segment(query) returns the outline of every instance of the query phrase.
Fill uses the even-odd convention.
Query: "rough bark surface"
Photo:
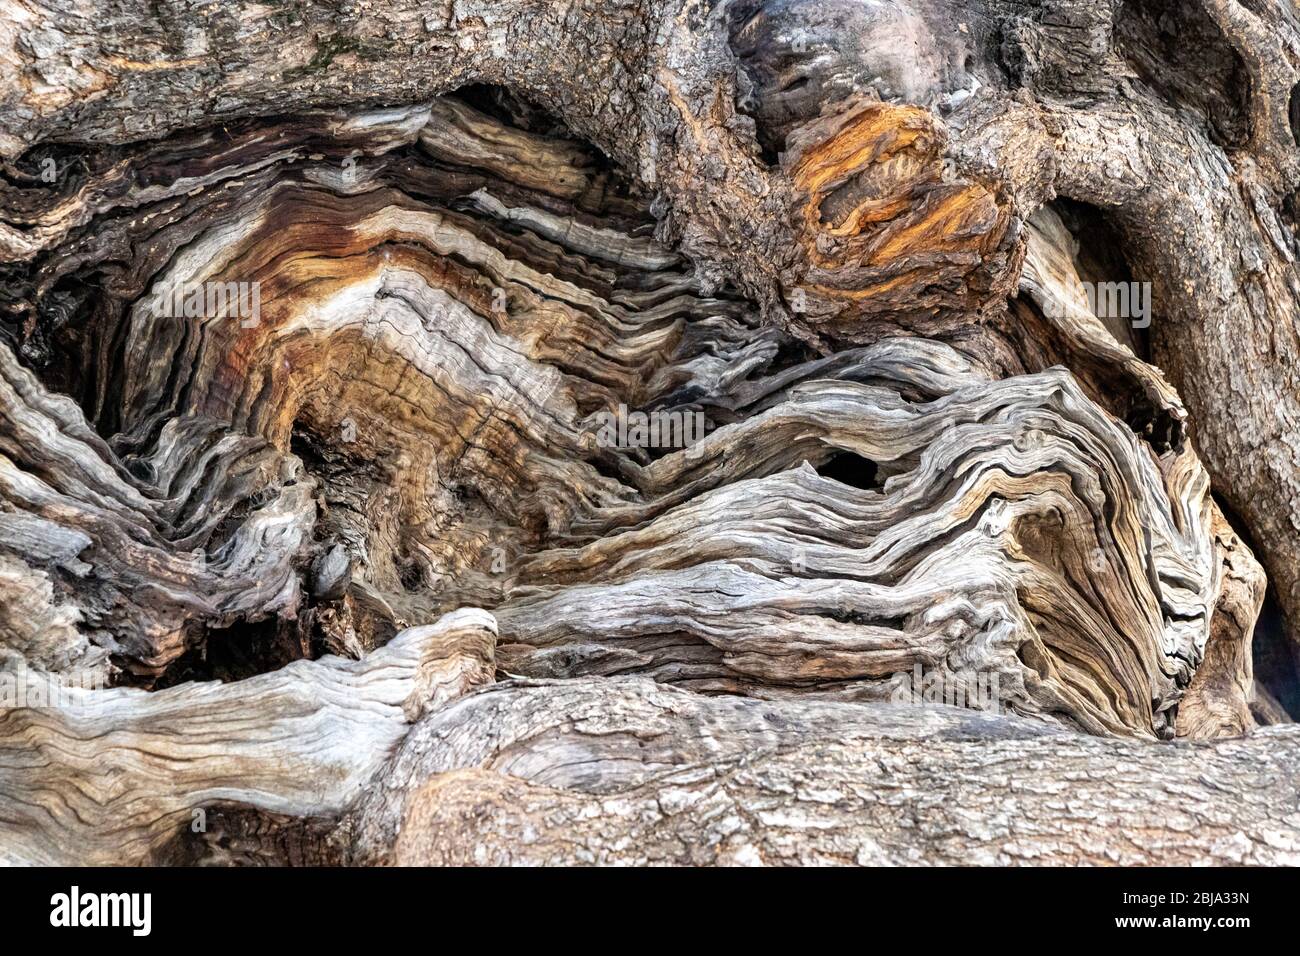
[[[1144,865],[1295,865],[1300,858],[1294,781],[1300,770],[1300,741],[1293,726],[1219,742],[1144,744],[1053,732],[1024,720],[963,715],[953,710],[782,701],[779,705],[687,695],[636,680],[537,686],[500,685],[447,708],[412,731],[388,774],[401,787],[381,790],[361,803],[356,842],[361,851],[392,844],[396,864],[617,864],[688,863],[694,865]]]
[[[1252,642],[1267,590],[1284,615],[1282,656],[1300,656],[1300,382],[1296,378],[1299,24],[1275,0],[1084,0],[491,2],[202,6],[181,0],[0,0],[0,691],[0,859],[12,862],[1091,862],[1297,863],[1296,741],[1285,706],[1290,686],[1257,683]],[[1143,315],[1101,307],[1088,289],[1148,284]],[[36,701],[29,688],[76,679],[97,685]]]

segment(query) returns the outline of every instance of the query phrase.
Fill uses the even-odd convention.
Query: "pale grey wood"
[[[1297,136],[1291,102],[1300,71],[1297,19],[1280,4],[805,0],[714,4],[465,0],[439,10],[401,0],[359,15],[331,4],[197,6],[190,0],[58,0],[41,8],[0,0],[0,670],[131,686],[83,692],[107,736],[61,710],[15,708],[0,716],[0,795],[22,808],[0,848],[11,860],[475,860],[464,808],[482,801],[500,827],[480,848],[485,860],[708,862],[815,861],[1294,862],[1295,820],[1285,811],[1291,730],[1252,731],[1288,717],[1252,672],[1251,636],[1269,582],[1295,635],[1300,605],[1300,390],[1295,375]],[[569,748],[588,744],[558,717],[562,701],[656,722],[685,737],[689,800],[755,735],[797,742],[679,816],[661,816],[679,787],[648,776],[597,825],[594,793],[564,776]],[[1111,243],[1153,294],[1149,343],[1128,316],[1094,315],[1078,290],[1105,249]],[[951,683],[971,674],[997,683],[984,717],[926,716],[888,705],[914,673]],[[960,839],[907,832],[881,803],[926,809],[871,775],[884,764],[961,805]],[[686,447],[611,447],[601,430],[610,415],[644,411],[707,418],[707,437]],[[477,744],[463,715],[541,694],[556,702],[518,753],[524,772],[503,776],[489,745],[532,726],[517,713]],[[154,297],[186,283],[254,285],[256,315],[159,315]],[[393,663],[459,608],[476,638],[452,677]],[[997,780],[1016,760],[1005,734],[1020,742],[1028,831],[1002,825],[1006,786],[943,783],[940,765]],[[320,729],[257,789],[232,784],[298,721]],[[847,803],[780,794],[800,760],[839,782]],[[1111,778],[1092,818],[1057,797],[1080,780]],[[755,810],[727,844],[709,807],[714,799]],[[912,738],[963,719],[980,731],[930,751]],[[600,756],[592,781],[639,760],[659,772],[650,748]],[[534,852],[510,848],[550,800],[556,810]],[[437,708],[500,673],[562,683],[509,685]],[[225,839],[176,827],[200,799]],[[128,814],[103,768],[117,766],[141,791]],[[1153,810],[1189,795],[1213,810],[1205,819]],[[395,824],[417,793],[424,817],[403,845]],[[1242,739],[1172,749],[1160,737]],[[1103,234],[1060,200],[1088,204]],[[676,688],[598,679],[632,673]],[[1137,850],[1113,834],[1152,833]]]

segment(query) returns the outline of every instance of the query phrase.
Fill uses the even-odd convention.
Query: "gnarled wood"
[[[338,658],[296,662],[278,671],[229,684],[191,684],[153,693],[134,689],[68,690],[60,708],[13,708],[0,713],[0,787],[6,806],[0,817],[0,864],[113,865],[147,862],[179,832],[205,833],[209,805],[231,803],[289,817],[340,814],[378,770],[413,721],[472,687],[491,680],[495,622],[482,611],[465,610],[446,616],[435,624],[409,629],[359,663]]]
[[[464,0],[443,11],[401,0],[361,17],[331,4],[197,8],[186,0],[68,0],[38,9],[10,0],[0,35],[0,673],[120,685],[72,694],[95,719],[26,702],[0,715],[0,794],[21,808],[0,832],[0,856],[20,861],[812,861],[1295,862],[1298,822],[1284,795],[1293,739],[1274,693],[1255,686],[1250,643],[1269,579],[1294,638],[1300,607],[1295,352],[1297,137],[1289,112],[1300,69],[1297,23],[1273,3],[946,0],[636,3]],[[1095,309],[1085,283],[1149,282],[1144,316]],[[652,740],[573,728],[573,708],[662,728]],[[177,824],[196,806],[212,809],[215,830],[187,837]],[[496,669],[518,681],[446,704]],[[912,706],[934,690],[982,716]],[[1097,813],[1085,814],[1059,796],[1081,780]],[[478,844],[465,827],[477,807],[492,821]],[[289,735],[297,741],[281,767],[266,756]],[[1024,808],[1016,826],[998,822],[1007,798]],[[1170,747],[1158,738],[1244,738]]]
[[[1300,741],[1293,726],[1218,742],[1150,744],[1078,736],[1017,719],[967,715],[955,710],[802,701],[762,702],[693,696],[640,681],[592,681],[500,686],[463,698],[414,728],[384,778],[392,785],[372,790],[359,806],[355,846],[362,859],[390,859],[400,865],[471,864],[944,864],[973,865],[1295,864],[1300,858],[1294,781],[1300,768]]]

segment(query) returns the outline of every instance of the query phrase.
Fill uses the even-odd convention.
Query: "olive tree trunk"
[[[1275,0],[568,2],[499,0],[349,5],[0,0],[0,801],[0,860],[12,862],[1300,863],[1299,734],[1286,725],[1285,688],[1257,683],[1252,643],[1267,591],[1282,610],[1285,654],[1300,662],[1300,375],[1297,371],[1300,23]]]

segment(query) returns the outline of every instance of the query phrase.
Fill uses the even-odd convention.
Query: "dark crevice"
[[[1292,88],[1289,100],[1289,120],[1294,142],[1300,147],[1300,82]]]
[[[1300,721],[1300,671],[1285,630],[1285,622],[1274,590],[1270,582],[1252,637],[1252,657],[1255,682],[1266,689],[1292,718]],[[1233,531],[1257,558],[1260,552],[1247,524],[1219,493],[1215,492],[1212,497]]]
[[[539,135],[572,138],[573,134],[562,120],[548,111],[530,102],[507,88],[490,84],[469,84],[456,90],[454,96],[475,109],[492,117],[505,125]]]
[[[1267,690],[1293,720],[1300,720],[1300,674],[1285,631],[1283,616],[1272,587],[1270,587],[1256,624],[1252,642],[1252,657],[1255,680]]]
[[[839,452],[815,468],[819,475],[862,490],[873,490],[881,487],[878,478],[878,467],[876,463],[851,452]]]
[[[258,622],[240,622],[228,628],[203,628],[203,635],[151,685],[157,691],[189,681],[238,681],[279,669],[296,660],[317,656],[312,651],[300,628],[301,622],[271,618]]]
[[[1075,266],[1080,280],[1095,289],[1104,289],[1114,284],[1127,285],[1137,281],[1126,254],[1123,239],[1105,212],[1094,205],[1061,197],[1048,205],[1055,211],[1076,241]],[[1121,343],[1126,345],[1143,361],[1150,361],[1149,328],[1142,328],[1143,318],[1130,315],[1112,315],[1106,307],[1110,301],[1104,294],[1093,294],[1094,312]],[[1149,301],[1152,307],[1151,324],[1155,324],[1154,301]]]
[[[1162,301],[1155,283],[1132,268],[1123,238],[1105,211],[1088,203],[1060,197],[1048,205],[1073,237],[1073,263],[1084,295],[1098,319],[1119,343],[1129,348],[1136,357],[1149,364],[1152,360],[1150,331],[1163,320],[1160,309]],[[1181,449],[1186,436],[1186,424],[1174,416],[1169,409],[1153,402],[1145,391],[1134,387],[1133,379],[1119,363],[1094,363],[1088,370],[1102,393],[1092,396],[1123,421],[1158,453]]]
[[[1243,60],[1201,3],[1190,0],[1125,0],[1116,12],[1114,29],[1117,49],[1144,84],[1175,108],[1194,110],[1204,118],[1213,140],[1224,146],[1243,146],[1249,136],[1249,75]]]

